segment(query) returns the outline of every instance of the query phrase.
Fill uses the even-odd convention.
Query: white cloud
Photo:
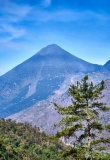
[[[8,0],[4,0],[0,6],[0,12],[1,12],[6,15],[15,16],[20,17],[18,18],[23,18],[29,14],[27,13],[31,13],[30,12],[32,8],[33,7],[31,7],[27,5],[20,5],[13,3],[12,2]]]
[[[76,21],[82,21],[82,22],[86,20],[94,20],[105,21],[110,20],[110,16],[106,15],[99,13],[101,14],[88,10],[82,11],[66,10],[62,9],[64,10],[57,10],[53,12],[41,10],[34,10],[36,11],[32,13],[34,13],[32,17],[34,21],[36,19],[38,21],[46,22],[49,21],[54,21],[67,22],[71,21],[69,22]]]
[[[44,0],[43,3],[44,7],[47,7],[51,5],[51,1],[53,0]]]
[[[13,3],[9,0],[3,0],[1,4],[0,2],[0,12],[2,16],[0,18],[0,32],[1,36],[0,37],[0,41],[1,43],[5,43],[21,37],[25,35],[26,35],[27,32],[25,26],[21,25],[21,22],[27,18],[29,13],[31,12],[32,8],[32,7],[25,5],[20,5]]]
[[[13,39],[18,38],[26,34],[26,30],[21,28],[18,28],[8,24],[1,24],[1,27],[0,32],[8,34],[7,38],[9,39],[7,40],[11,39],[9,40]]]

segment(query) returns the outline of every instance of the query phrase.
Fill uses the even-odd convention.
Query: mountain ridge
[[[102,73],[102,68],[103,66],[87,62],[71,54],[60,47],[57,45],[53,44],[46,47],[45,47],[33,56],[19,65],[14,68],[10,71],[0,77],[0,117],[6,117],[18,112],[22,111],[22,110],[32,106],[39,102],[47,99],[50,97],[55,95],[55,93],[60,93],[60,91],[57,91],[64,86],[64,92],[67,85],[68,86],[72,83],[77,79],[78,80],[74,75],[81,75],[100,72]],[[103,76],[101,74],[101,78],[104,77],[108,77],[108,68],[107,70],[107,74]],[[106,68],[105,66],[105,70],[106,72]]]
[[[34,55],[20,64],[15,67],[11,70],[4,74],[5,75],[0,76],[1,77],[5,76],[6,74],[18,69],[19,67],[20,66],[25,67],[22,65],[26,64],[25,65],[30,63],[31,66],[31,62],[36,63],[40,63],[37,61],[42,61],[42,58],[44,58],[44,62],[45,60],[46,62],[46,58],[43,57],[46,57],[44,56],[48,55],[47,57],[48,59],[50,55],[51,56],[53,56],[54,59],[55,57],[55,55],[58,56],[57,59],[59,59],[59,56],[57,55],[60,55],[62,57],[64,56],[64,58],[63,57],[62,59],[67,61],[67,58],[71,63],[71,60],[73,63],[73,60],[76,61],[78,60],[79,62],[80,64],[80,62],[85,63],[89,65],[96,65],[96,67],[100,67],[98,69],[102,67],[102,65],[94,64],[86,61],[80,58],[79,58],[72,54],[66,51],[57,45],[56,44],[53,44],[49,45],[45,47],[38,52]],[[58,53],[60,53],[62,54],[58,54]],[[54,52],[55,54],[53,54]],[[50,57],[51,59],[52,57]],[[69,56],[69,60],[68,58]],[[65,58],[66,58],[66,59],[63,59]],[[28,67],[27,65],[26,67]]]
[[[57,56],[59,52],[56,51],[59,51],[59,49],[66,53],[66,55],[70,56],[70,61],[73,56],[75,59],[75,60],[78,59],[81,61],[88,63],[88,64],[97,65],[101,67],[104,65],[95,64],[90,62],[87,62],[87,61],[77,57],[77,56],[74,55],[63,49],[57,45],[55,44],[49,44],[51,45],[47,45],[47,46],[43,48],[34,55],[26,60],[20,64],[19,64],[6,73],[4,75],[0,76],[1,77],[8,73],[14,69],[15,69],[22,65],[28,61],[32,60],[34,57],[35,61],[37,57],[38,59],[36,60],[40,60],[40,57],[37,56],[43,56],[48,55],[52,56],[54,52],[56,54],[57,53]],[[60,55],[62,54],[59,55],[64,56],[65,54]],[[46,53],[48,54],[45,54]]]

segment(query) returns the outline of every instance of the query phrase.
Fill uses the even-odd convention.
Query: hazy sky
[[[103,64],[110,59],[110,0],[0,0],[0,74],[2,74],[9,70],[18,64],[29,58],[37,52],[42,48],[50,44],[56,44],[60,46],[74,55],[92,63]]]

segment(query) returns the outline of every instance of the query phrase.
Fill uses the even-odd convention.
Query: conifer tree
[[[86,75],[81,81],[76,83],[75,85],[71,85],[69,89],[69,94],[72,98],[72,105],[65,107],[60,106],[55,103],[55,108],[58,112],[59,114],[63,115],[63,117],[59,123],[56,125],[61,127],[61,131],[57,132],[56,137],[60,138],[64,136],[66,138],[72,137],[73,139],[72,146],[70,150],[65,153],[64,152],[64,156],[73,154],[75,156],[78,150],[77,158],[79,154],[79,159],[77,160],[81,159],[81,154],[83,153],[84,157],[82,159],[90,160],[94,160],[94,156],[99,156],[99,151],[96,152],[97,149],[101,150],[105,149],[106,150],[107,149],[103,147],[102,143],[110,143],[110,137],[104,138],[102,134],[105,129],[106,129],[110,130],[110,126],[109,124],[105,126],[101,123],[100,115],[101,114],[99,113],[106,112],[110,109],[106,105],[106,104],[101,101],[100,100],[105,96],[101,94],[105,87],[103,80],[99,85],[95,86],[92,82],[88,82],[88,76]]]

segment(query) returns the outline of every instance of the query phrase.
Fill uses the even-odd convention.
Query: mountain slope
[[[60,143],[56,140],[50,140],[48,136],[43,132],[40,131],[39,128],[35,128],[30,125],[26,123],[16,123],[15,121],[0,119],[0,160],[22,160],[20,159],[27,160],[58,160],[59,154],[59,152],[63,151],[67,148],[60,142]]]
[[[57,132],[57,128],[53,125],[59,122],[61,118],[61,115],[57,113],[53,104],[53,102],[54,102],[62,106],[66,106],[71,105],[71,97],[68,96],[68,92],[66,92],[63,94],[55,95],[48,99],[49,100],[42,101],[36,104],[31,107],[21,111],[21,112],[14,114],[6,118],[10,118],[19,122],[27,122],[33,125],[34,126],[38,126],[44,131],[48,134],[52,134]],[[106,88],[103,92],[104,98],[101,100],[104,102],[106,102],[107,106],[110,106],[110,80],[106,80],[105,83]],[[106,124],[109,123],[110,123],[110,117],[109,115],[110,113],[103,113],[105,114],[100,116],[102,116],[102,122]],[[94,75],[89,75],[90,79],[90,82],[93,78],[95,79],[97,78],[92,76]],[[97,83],[95,80],[94,83]],[[79,77],[76,78],[80,79]],[[101,77],[98,78],[101,79]],[[74,78],[75,80],[75,77]]]
[[[26,108],[30,107],[38,102],[46,99],[53,95],[54,95],[55,91],[58,90],[67,77],[71,75],[82,73],[97,72],[95,71],[101,70],[102,66],[89,63],[81,59],[76,57],[54,44],[46,47],[39,51],[39,52],[29,59],[16,67],[4,75],[0,77],[0,117],[5,117],[20,111]]]
[[[103,66],[103,71],[109,71],[110,73],[110,60],[106,62]]]

